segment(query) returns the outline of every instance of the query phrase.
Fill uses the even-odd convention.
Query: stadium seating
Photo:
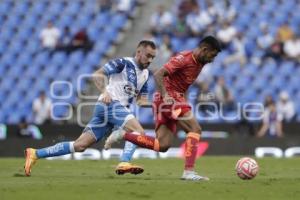
[[[29,121],[32,115],[31,106],[33,99],[37,97],[40,90],[46,90],[50,96],[50,84],[54,81],[70,81],[74,87],[66,101],[70,103],[76,103],[77,78],[81,74],[91,73],[115,41],[119,32],[123,27],[128,19],[127,15],[113,11],[109,12],[100,12],[97,6],[97,0],[38,0],[1,0],[0,7],[0,72],[1,76],[0,81],[0,123],[17,123],[25,114]],[[249,59],[243,67],[238,62],[227,65],[222,63],[230,53],[231,49],[225,49],[218,55],[210,72],[212,76],[224,76],[226,81],[234,95],[236,102],[258,101],[263,102],[265,96],[269,94],[276,98],[280,90],[287,90],[295,104],[298,116],[297,120],[300,121],[300,104],[296,101],[300,99],[299,79],[300,75],[300,64],[286,59],[279,63],[269,60],[260,64]],[[257,46],[255,42],[256,38],[262,34],[258,26],[261,22],[268,24],[270,33],[275,36],[278,27],[289,18],[288,23],[295,33],[300,34],[299,1],[295,0],[284,1],[238,0],[230,0],[231,4],[238,12],[233,24],[238,30],[245,32],[247,55],[261,58],[263,53]],[[86,54],[81,51],[75,51],[68,55],[62,51],[51,54],[41,48],[39,37],[40,32],[45,26],[48,20],[53,20],[54,24],[61,30],[67,25],[71,28],[72,35],[81,28],[86,28],[88,35],[94,43],[93,49]],[[199,38],[190,37],[184,40],[172,36],[171,41],[172,49],[175,53],[185,49],[194,48]],[[141,121],[146,124],[152,123],[151,110],[145,109],[145,114],[141,116]],[[64,95],[68,93],[66,86],[62,85],[54,89],[55,95]],[[68,113],[65,106],[53,110],[59,116],[63,116]],[[151,95],[155,89],[153,77],[150,77],[149,88]],[[203,121],[205,113],[197,113],[198,121]],[[206,8],[205,0],[197,0],[202,8]],[[229,111],[227,122],[237,122],[229,119],[235,114]],[[212,122],[221,122],[220,118],[215,118]],[[60,99],[52,98],[53,102],[60,102]],[[132,9],[135,9],[135,0],[132,0],[133,4]],[[194,99],[188,99],[194,104]],[[210,85],[211,90],[215,85]],[[211,1],[215,4],[219,1]]]
[[[119,32],[123,27],[128,19],[126,14],[115,11],[100,12],[97,0],[74,0],[70,1],[66,0],[41,0],[37,1],[33,0],[2,0],[0,4],[0,72],[2,76],[0,83],[0,122],[12,124],[18,123],[22,117],[26,116],[28,120],[31,120],[31,105],[33,101],[37,96],[40,90],[45,90],[50,96],[50,86],[51,82],[59,80],[64,81],[68,80],[75,84],[74,88],[71,92],[71,97],[66,99],[67,103],[76,103],[76,79],[81,74],[91,73],[101,61],[101,59],[115,41]],[[79,50],[74,52],[69,55],[62,51],[51,54],[41,48],[39,37],[40,32],[45,26],[48,20],[52,20],[55,26],[62,30],[65,26],[69,26],[73,34],[81,28],[86,28],[89,36],[94,43],[94,48],[86,54]],[[65,85],[57,85],[53,92],[57,95],[64,95],[69,92]],[[68,113],[66,106],[62,106],[54,109],[54,114],[62,117]],[[132,9],[135,9],[135,0],[132,0]],[[58,99],[51,97],[54,102],[60,101]]]

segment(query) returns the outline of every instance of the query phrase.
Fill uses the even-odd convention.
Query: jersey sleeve
[[[184,67],[184,56],[180,54],[178,55],[177,55],[171,58],[164,66],[164,68],[170,73],[168,74],[172,74],[174,73],[178,70]]]
[[[103,68],[106,75],[109,75],[107,76],[114,74],[122,72],[125,66],[126,66],[126,62],[125,59],[121,58],[116,59],[112,60],[105,64]]]

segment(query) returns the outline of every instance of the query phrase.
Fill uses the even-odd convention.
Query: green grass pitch
[[[47,200],[56,200],[60,199],[69,200],[101,199],[110,200],[156,199],[169,200],[190,200],[194,199],[213,200],[236,200],[257,199],[265,200],[269,199],[276,200],[300,199],[300,158],[286,159],[277,159],[271,158],[257,159],[260,167],[260,171],[257,177],[253,180],[247,181],[241,180],[234,174],[234,166],[239,157],[214,157],[206,156],[197,160],[197,171],[201,174],[208,176],[211,180],[207,182],[197,182],[181,181],[179,178],[182,172],[183,160],[179,159],[159,159],[155,160],[143,159],[134,160],[134,163],[144,166],[145,172],[141,175],[128,175],[119,176],[114,173],[114,168],[118,161],[114,160],[105,161],[103,160],[93,161],[89,160],[81,161],[55,161],[39,160],[33,169],[31,178],[23,176],[23,159],[20,158],[0,159],[0,200],[32,200],[36,199]]]

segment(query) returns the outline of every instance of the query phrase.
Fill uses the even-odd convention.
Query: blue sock
[[[52,146],[40,149],[37,149],[36,154],[38,158],[43,158],[57,156],[68,154],[74,152],[74,148],[73,143],[75,142],[60,142],[62,143],[58,143]]]
[[[133,155],[137,147],[138,146],[130,142],[126,141],[125,144],[121,158],[121,162],[127,162],[131,161]]]

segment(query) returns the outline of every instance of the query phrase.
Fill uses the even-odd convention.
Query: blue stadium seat
[[[77,14],[78,12],[79,14],[80,9],[81,5],[80,7],[80,2],[78,1],[72,1],[72,3],[68,3],[68,4],[65,10],[64,11],[65,14],[69,15],[73,15],[73,16]]]
[[[266,76],[257,76],[253,81],[251,85],[251,87],[253,87],[255,89],[259,89],[261,90],[268,85],[269,85],[268,81]]]
[[[54,106],[52,110],[53,110],[53,114],[55,118],[61,118],[66,117],[66,116],[69,112],[69,107],[65,105],[58,105]]]
[[[104,39],[109,41],[112,42],[110,41],[115,41],[117,38],[119,32],[113,27],[107,26],[109,27],[106,27],[102,35]]]
[[[56,16],[62,13],[62,11],[64,8],[63,1],[50,1],[49,0],[50,4],[47,11],[50,15]]]
[[[55,65],[64,65],[66,61],[67,57],[66,53],[64,52],[56,52],[51,59],[51,63]]]
[[[92,25],[93,27],[98,28],[103,28],[107,23],[108,22],[110,21],[110,16],[109,14],[105,12],[106,13],[99,13],[94,20],[94,23]]]
[[[175,52],[179,52],[183,50],[183,41],[180,39],[174,37],[172,38],[171,39],[172,51]]]
[[[109,50],[110,44],[110,40],[99,40],[99,42],[98,40],[94,46],[94,51],[98,53],[100,55],[102,55]]]
[[[53,63],[54,64],[47,65],[47,66],[43,72],[41,73],[42,75],[43,76],[47,78],[51,78],[53,79],[58,75],[59,67],[63,67],[64,66],[60,65]]]
[[[3,1],[5,2],[1,2],[0,7],[0,14],[5,14],[9,13],[11,8],[12,8],[12,4],[11,3],[13,2],[11,2]]]
[[[95,66],[99,65],[101,61],[101,57],[100,53],[93,52],[89,52],[86,58],[86,60],[87,64],[91,66]]]
[[[28,88],[31,88],[33,84],[31,79],[27,78],[23,78],[25,79],[20,79],[16,87],[19,91],[24,90],[28,90]]]
[[[82,62],[84,58],[83,56],[84,56],[83,52],[79,50],[72,52],[70,55],[69,59],[69,63],[71,63],[75,65],[80,65]]]
[[[50,58],[49,53],[48,51],[42,51],[44,52],[39,52],[35,58],[33,59],[33,63],[37,65],[44,65],[49,62],[49,56]]]
[[[29,5],[28,2],[24,1],[21,1],[17,3],[14,7],[14,8],[12,12],[17,15],[22,15],[26,14],[27,10],[29,9]]]
[[[112,25],[115,29],[119,29],[121,28],[125,25],[126,21],[126,17],[122,14],[116,14],[118,15],[114,15],[111,20],[111,27]]]
[[[30,12],[31,11],[32,13],[41,14],[46,10],[46,1],[38,1],[36,2],[32,5]]]

